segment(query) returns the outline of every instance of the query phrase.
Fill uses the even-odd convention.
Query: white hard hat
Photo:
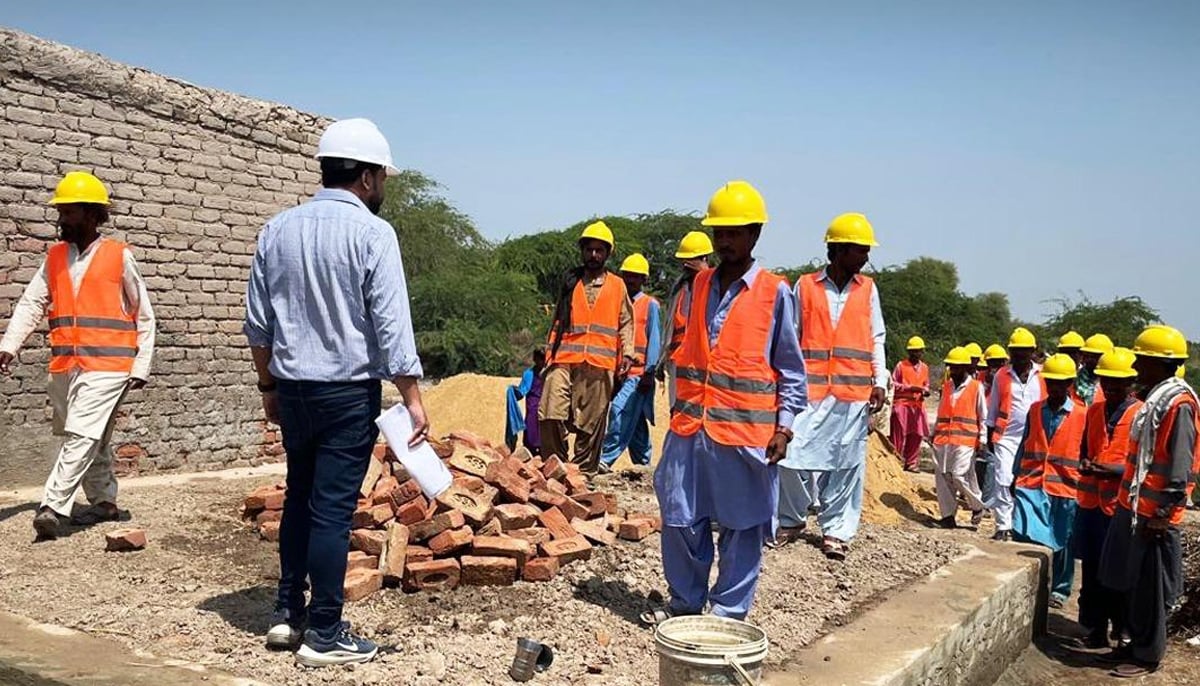
[[[318,159],[326,157],[339,158],[381,165],[391,172],[397,171],[393,165],[390,147],[386,139],[373,122],[364,118],[352,118],[334,122],[327,127],[320,139],[316,155]]]

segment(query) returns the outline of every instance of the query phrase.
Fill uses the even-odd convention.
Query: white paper
[[[413,432],[411,416],[402,404],[397,404],[376,418],[376,423],[390,448],[412,477],[418,484],[427,498],[432,499],[444,492],[452,483],[452,475],[427,442],[423,442],[414,448],[409,449],[408,442]]]

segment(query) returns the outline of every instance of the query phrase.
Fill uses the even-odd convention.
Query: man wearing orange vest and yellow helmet
[[[993,511],[996,529],[992,539],[1002,541],[1011,539],[1014,505],[1012,487],[1014,479],[1016,454],[1022,442],[1030,406],[1046,397],[1046,386],[1033,362],[1033,356],[1037,346],[1035,336],[1025,327],[1017,327],[1011,335],[1008,346],[1011,362],[996,373],[989,397],[988,413],[989,441],[988,450],[990,462],[986,482],[988,492],[985,501]]]
[[[1102,355],[1112,351],[1115,347],[1112,341],[1106,334],[1097,333],[1088,337],[1079,352],[1078,373],[1076,381],[1071,390],[1072,398],[1086,405],[1105,402],[1103,389],[1095,372],[1099,360]]]
[[[1085,434],[1088,407],[1070,398],[1070,391],[1077,374],[1076,362],[1069,355],[1057,353],[1046,360],[1041,371],[1047,390],[1046,398],[1031,405],[1022,441],[1016,457],[1018,466],[1014,492],[1013,536],[1017,541],[1041,544],[1052,549],[1051,607],[1062,607],[1071,593],[1075,568],[1070,542],[1077,510],[1077,491],[1080,478],[1080,453]]]
[[[795,288],[801,313],[800,338],[813,405],[795,418],[795,436],[780,474],[779,543],[794,539],[803,530],[810,505],[818,503],[818,518],[823,534],[822,551],[830,559],[843,560],[848,552],[848,544],[858,530],[862,508],[869,415],[883,408],[888,377],[884,348],[886,333],[877,289],[872,279],[859,273],[869,260],[870,249],[876,245],[873,228],[864,215],[852,212],[835,217],[825,234],[829,264],[819,272],[800,277]]]
[[[92,507],[76,518],[75,523],[88,524],[118,519],[117,482],[113,472],[109,444],[115,411],[128,390],[143,388],[149,375],[155,335],[154,316],[145,285],[131,251],[122,243],[99,235],[98,229],[108,218],[109,195],[102,182],[88,172],[69,172],[58,185],[50,202],[58,209],[61,240],[50,247],[48,255],[17,304],[0,346],[0,372],[7,374],[19,348],[47,313],[51,351],[49,387],[55,434],[66,436],[48,480],[41,504],[33,523],[39,539],[55,539],[70,517],[76,490],[81,486]]]
[[[662,545],[663,568],[670,593],[670,605],[644,614],[642,620],[652,624],[672,615],[699,614],[708,606],[714,615],[743,619],[752,607],[764,544],[770,536],[777,499],[777,462],[785,456],[793,416],[806,404],[804,369],[797,339],[795,301],[785,280],[765,270],[751,255],[768,215],[761,195],[746,181],[731,181],[712,195],[703,224],[712,227],[721,264],[714,269],[705,269],[696,276],[682,344],[675,352],[678,397],[654,483],[663,522]],[[712,523],[718,526],[716,583],[710,588],[709,579],[714,556]]]
[[[604,267],[615,245],[612,231],[601,220],[584,228],[579,241],[582,265],[569,272],[557,303],[547,347],[547,367],[538,419],[544,457],[554,455],[577,464],[589,475],[597,473],[615,379],[624,379],[635,362],[633,308],[624,281]],[[568,455],[568,430],[575,432],[574,456]]]
[[[690,231],[681,240],[675,255],[676,259],[681,262],[682,273],[673,285],[669,297],[669,317],[664,319],[662,340],[666,342],[666,351],[660,355],[654,376],[661,382],[666,382],[669,406],[673,408],[675,401],[675,366],[671,358],[673,352],[681,345],[686,325],[692,285],[696,274],[710,266],[709,260],[714,250],[711,240],[707,234],[702,231]]]
[[[1125,596],[1124,630],[1131,641],[1107,657],[1124,662],[1112,672],[1114,676],[1136,678],[1155,671],[1165,654],[1167,644],[1166,618],[1183,593],[1182,554],[1179,526],[1200,465],[1200,400],[1187,382],[1176,376],[1177,370],[1188,358],[1187,341],[1180,331],[1161,324],[1147,328],[1134,340],[1135,365],[1141,390],[1138,395],[1144,402],[1130,426],[1130,442],[1115,513],[1110,524],[1101,559],[1099,579],[1104,586]]]
[[[963,497],[972,512],[972,526],[979,526],[985,508],[972,466],[986,442],[985,404],[982,384],[971,372],[974,368],[968,351],[963,347],[955,347],[949,351],[944,361],[951,375],[943,384],[932,441],[935,467],[935,486],[940,512],[939,526],[946,528],[957,528],[955,516],[958,507],[958,498]]]
[[[651,447],[649,425],[654,422],[654,374],[649,372],[657,363],[661,350],[660,304],[657,299],[642,291],[650,269],[648,260],[639,252],[628,256],[621,265],[620,272],[633,301],[636,361],[612,401],[607,432],[601,453],[600,468],[602,472],[611,471],[611,466],[628,447],[632,463],[639,465],[649,465],[651,460]]]

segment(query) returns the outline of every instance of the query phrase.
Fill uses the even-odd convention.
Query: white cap
[[[393,164],[390,147],[386,139],[373,122],[364,118],[352,118],[334,122],[327,127],[320,139],[316,155],[318,159],[326,157],[347,159],[384,166],[389,172],[397,172]]]

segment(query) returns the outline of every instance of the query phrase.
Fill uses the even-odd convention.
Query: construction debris
[[[551,581],[565,564],[590,558],[594,545],[615,545],[618,538],[637,542],[662,529],[658,513],[625,513],[612,494],[593,491],[577,465],[565,463],[557,457],[537,458],[522,448],[511,453],[470,432],[458,431],[441,441],[431,440],[432,446],[453,474],[452,486],[430,502],[391,451],[379,444],[359,492],[361,496],[353,518],[345,587],[346,601],[362,600],[385,586],[398,586],[409,593],[424,590],[446,591],[460,585],[511,585],[517,581],[538,582]],[[242,514],[264,540],[277,542],[286,484],[260,486],[245,497]]]
[[[147,537],[144,529],[130,528],[116,530],[105,534],[106,551],[113,552],[126,552],[144,549],[147,543]]]

